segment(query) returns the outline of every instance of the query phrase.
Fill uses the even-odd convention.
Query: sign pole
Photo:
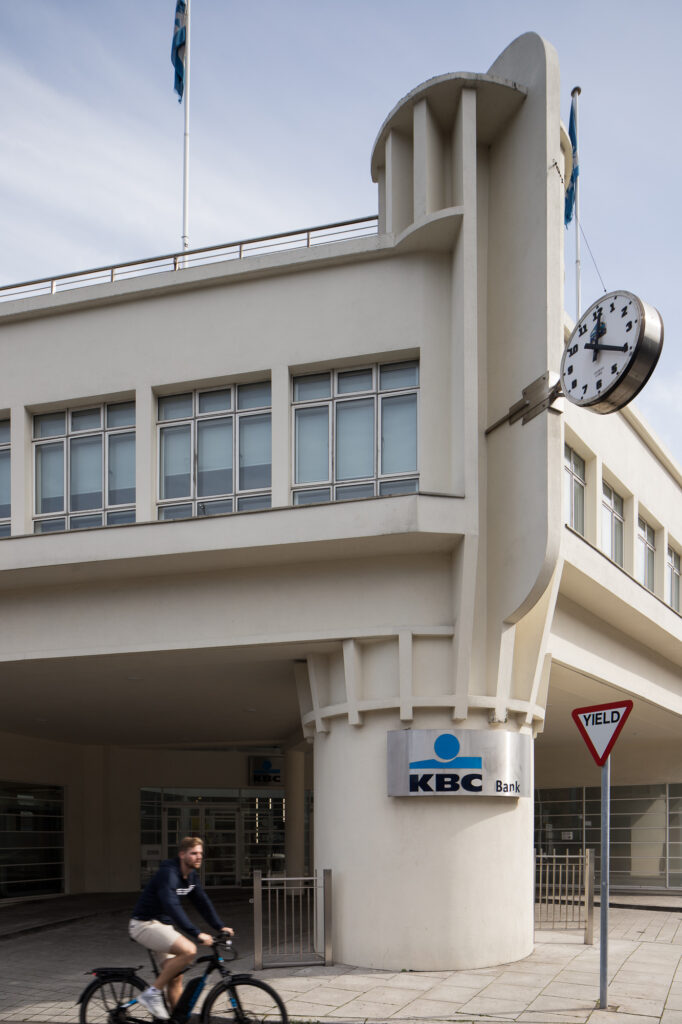
[[[604,1010],[608,1009],[608,931],[609,897],[610,849],[610,755],[604,763],[601,770],[601,852],[600,885],[600,990],[599,1008]]]

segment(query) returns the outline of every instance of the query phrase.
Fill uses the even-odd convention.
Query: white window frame
[[[240,511],[249,511],[239,506],[242,500],[263,498],[268,500],[267,508],[271,506],[272,487],[262,488],[243,488],[239,487],[240,465],[239,461],[241,421],[265,415],[270,415],[270,430],[272,430],[272,396],[269,404],[241,410],[237,409],[239,384],[225,384],[217,386],[192,390],[182,389],[166,394],[157,394],[157,480],[156,489],[157,519],[162,520],[163,510],[191,506],[191,514],[168,518],[205,518],[198,515],[198,507],[215,502],[231,502],[231,511],[220,511],[213,514],[233,514]],[[232,491],[221,494],[197,497],[198,463],[198,423],[208,420],[232,420]],[[190,493],[183,497],[161,498],[162,475],[161,470],[162,442],[161,435],[166,427],[190,425]],[[161,420],[159,413],[159,402],[165,398],[170,398],[185,394],[191,395],[192,403],[191,414]],[[230,396],[229,409],[199,412],[199,396],[226,390]],[[251,384],[271,384],[269,378],[242,383],[245,387]]]
[[[11,493],[10,496],[10,516],[0,518],[0,538],[9,537],[11,532]],[[11,422],[9,417],[4,417],[0,420],[0,424],[7,424],[10,431],[10,439],[6,442],[0,442],[0,452],[8,452],[10,456],[10,471],[11,469]]]
[[[681,567],[681,558],[680,553],[673,548],[672,545],[668,545],[667,552],[668,599],[669,606],[679,614],[680,613]]]
[[[420,359],[412,358],[381,362],[291,375],[291,428],[292,446],[290,467],[292,504],[297,505],[297,494],[313,495],[320,491],[319,502],[324,503],[356,499],[343,497],[343,488],[356,487],[372,488],[372,494],[366,497],[381,496],[381,486],[402,480],[415,483],[414,493],[418,492],[419,480],[418,454],[419,450],[419,417]],[[360,401],[364,398],[373,402],[374,431],[373,448],[373,474],[351,479],[338,479],[336,475],[336,458],[337,410],[342,404]],[[417,451],[417,469],[406,472],[385,474],[381,472],[381,426],[383,419],[383,404],[385,399],[401,395],[416,395],[417,413],[416,443]],[[301,483],[296,482],[297,438],[296,429],[296,414],[300,409],[328,408],[328,440],[327,479]],[[380,389],[380,372],[383,367],[398,366],[402,364],[416,365],[417,371],[417,384],[398,388]],[[319,398],[295,400],[295,382],[309,376],[320,376],[324,373],[329,375],[330,385],[330,394],[328,398]],[[350,392],[339,392],[339,377],[347,373],[360,373],[371,372],[371,388]],[[321,495],[327,491],[327,498]]]
[[[642,515],[638,515],[636,580],[654,594],[655,576],[655,530]],[[641,562],[644,571],[640,574],[640,558],[643,553]]]
[[[602,512],[608,513],[611,521],[611,529],[610,533],[611,539],[610,550],[606,549],[605,539],[602,530],[602,551],[616,564],[622,568],[624,564],[624,542],[625,534],[624,511],[624,499],[606,480],[602,480],[602,499],[601,504]],[[616,559],[615,542],[617,524],[620,524],[621,548],[621,560]],[[617,510],[615,498],[619,501],[623,510],[622,514]],[[609,489],[610,497],[605,494],[605,489]]]
[[[107,427],[107,409],[119,405],[132,405],[135,411],[135,400],[129,399],[92,404],[55,410],[53,415],[64,414],[65,426],[63,433],[44,437],[36,437],[36,419],[49,413],[34,413],[32,419],[32,462],[33,516],[34,532],[60,532],[113,525],[118,525],[108,521],[110,514],[132,512],[130,521],[135,522],[136,500],[114,504],[109,501],[109,438],[114,435],[132,434],[136,441],[136,422],[121,426]],[[102,502],[99,507],[80,511],[72,511],[69,507],[69,484],[72,438],[100,436],[102,446],[102,475],[101,486]],[[38,494],[36,469],[38,449],[53,444],[62,444],[62,481],[63,503],[61,511],[42,513],[37,511]],[[98,410],[100,419],[99,426],[83,430],[72,430],[72,413]],[[64,526],[53,531],[38,531],[38,523],[63,521]],[[99,516],[100,520],[83,526],[72,527],[71,520]]]
[[[565,521],[567,525],[581,536],[585,536],[586,485],[587,468],[586,461],[570,444],[564,443],[564,472],[568,478],[568,507],[565,511]],[[575,490],[576,486],[581,487],[583,495],[583,521],[581,530],[575,523]],[[576,469],[574,456],[579,458],[583,465],[584,476],[580,476]]]

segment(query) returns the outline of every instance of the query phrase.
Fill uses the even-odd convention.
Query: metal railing
[[[539,930],[559,929],[563,930],[584,929],[584,944],[592,944],[594,939],[594,888],[595,866],[594,850],[589,849],[579,854],[546,854],[541,851],[535,851],[535,927]]]
[[[331,929],[332,923],[331,882],[331,869],[324,869],[321,880],[317,874],[310,877],[290,878],[279,876],[263,876],[260,870],[253,871],[254,895],[254,969],[259,970],[264,967],[332,965]]]
[[[295,231],[231,242],[205,248],[182,251],[141,260],[94,268],[71,273],[0,286],[0,302],[43,295],[55,294],[59,292],[159,273],[180,271],[216,263],[238,260],[253,256],[270,254],[293,249],[310,248],[318,245],[377,234],[378,217],[372,216]]]

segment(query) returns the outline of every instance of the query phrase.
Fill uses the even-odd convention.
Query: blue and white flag
[[[186,30],[187,10],[186,0],[177,0],[171,52],[171,60],[175,70],[174,87],[179,96],[179,103],[183,97],[185,81]]]
[[[566,227],[572,220],[575,203],[575,194],[579,172],[578,153],[577,130],[577,115],[576,111],[577,95],[573,95],[569,120],[569,128],[568,132],[572,147],[572,157],[573,165],[570,179],[567,186],[565,197],[565,210],[564,217]]]

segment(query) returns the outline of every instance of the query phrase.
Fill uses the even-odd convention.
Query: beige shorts
[[[183,936],[174,929],[172,925],[166,924],[154,919],[150,920],[139,920],[134,918],[129,921],[128,933],[131,938],[157,954],[169,956],[174,955],[169,952],[174,943]]]

